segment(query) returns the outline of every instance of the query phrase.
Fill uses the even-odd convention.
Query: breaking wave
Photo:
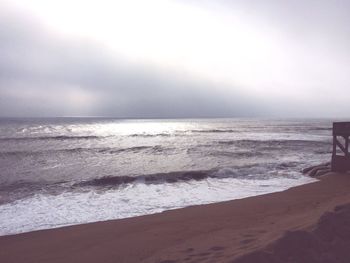
[[[208,178],[216,178],[220,179],[227,178],[235,178],[260,180],[264,180],[279,175],[271,174],[271,168],[274,171],[284,171],[290,168],[294,168],[299,164],[295,162],[291,162],[289,163],[282,163],[277,165],[273,164],[267,164],[267,165],[258,167],[253,165],[240,167],[230,167],[207,170],[183,171],[164,173],[160,173],[135,176],[108,176],[80,182],[74,184],[73,187],[90,186],[100,186],[104,187],[113,186],[119,186],[124,184],[137,183],[153,184],[172,183],[187,181],[197,181],[204,180]],[[283,177],[288,178],[294,177],[294,175],[286,173]]]

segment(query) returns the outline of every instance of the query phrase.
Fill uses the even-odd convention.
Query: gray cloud
[[[0,50],[0,110],[2,116],[42,116],[81,115],[96,115],[122,117],[200,117],[223,116],[251,116],[256,115],[256,110],[248,105],[253,104],[242,94],[237,93],[235,97],[228,98],[223,94],[216,94],[214,86],[189,80],[186,76],[179,76],[175,77],[165,73],[161,74],[152,70],[139,67],[117,59],[94,43],[82,40],[67,40],[51,34],[39,23],[34,20],[24,17],[20,17],[13,12],[6,15],[1,15],[0,26],[1,33]]]
[[[288,0],[284,1],[274,0],[223,0],[213,1],[207,0],[205,4],[210,5],[214,4],[223,7],[225,10],[238,11],[249,17],[261,22],[266,22],[276,28],[280,29],[282,33],[290,35],[292,41],[301,41],[305,43],[311,42],[317,45],[329,46],[331,48],[343,48],[349,53],[348,46],[350,42],[350,30],[349,26],[350,22],[349,11],[350,13],[350,1],[346,0],[316,0],[300,1]],[[192,3],[199,4],[199,0],[192,0]]]
[[[91,40],[65,38],[53,32],[35,19],[11,9],[1,9],[0,14],[0,116],[103,116],[147,118],[158,117],[178,117],[281,116],[334,116],[345,117],[350,111],[350,104],[344,96],[340,98],[336,108],[326,109],[330,98],[318,98],[316,93],[314,101],[305,101],[301,98],[275,97],[257,97],[244,92],[244,88],[226,87],[231,93],[225,93],[223,89],[218,89],[218,84],[193,79],[184,74],[171,74],[171,72],[160,72],[150,67],[146,68],[121,59]],[[316,40],[321,45],[334,49],[346,59],[349,55],[344,45],[349,43],[349,19],[347,15],[350,5],[345,1],[337,1],[331,6],[328,1],[311,1],[303,4],[299,1],[243,1],[219,1],[222,5],[232,8],[238,7],[249,15],[256,16],[276,24],[292,37],[311,43]],[[191,1],[196,5],[200,1]]]

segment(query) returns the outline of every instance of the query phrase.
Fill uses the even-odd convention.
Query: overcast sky
[[[116,0],[62,0],[58,1],[40,0],[0,0],[0,116],[104,116],[145,118],[166,117],[350,117],[350,0],[311,0],[307,1],[281,0]]]

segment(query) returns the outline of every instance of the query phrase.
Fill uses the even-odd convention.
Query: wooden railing
[[[333,150],[331,168],[332,166],[332,171],[337,172],[345,172],[350,170],[350,157],[349,148],[350,126],[350,122],[336,122],[334,123],[333,124]],[[340,139],[343,138],[342,140]]]

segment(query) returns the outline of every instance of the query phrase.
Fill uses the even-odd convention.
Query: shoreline
[[[187,182],[169,182],[163,181],[159,184],[150,184],[142,182],[133,183],[126,187],[107,189],[99,193],[99,185],[95,190],[87,188],[85,192],[76,192],[70,188],[66,193],[63,191],[57,195],[36,194],[20,200],[3,204],[0,208],[0,236],[11,235],[41,230],[112,220],[129,218],[152,214],[160,213],[165,211],[200,205],[210,204],[234,200],[276,192],[284,191],[290,188],[308,183],[316,180],[310,177],[299,175],[295,178],[289,178],[288,174],[284,177],[280,176],[267,178],[263,180],[255,180],[238,177],[226,178],[213,178],[209,177],[204,180],[196,180],[196,176],[201,175],[202,171],[190,173],[186,172],[177,172],[186,177],[195,178]],[[163,174],[156,177],[163,177],[169,174]],[[112,181],[118,177],[110,177]],[[177,175],[173,172],[168,175]]]
[[[198,260],[202,262],[230,262],[245,254],[262,249],[279,238],[288,230],[311,230],[323,213],[333,210],[335,206],[350,203],[350,181],[349,174],[328,174],[319,181],[291,188],[285,191],[211,204],[193,206],[167,211],[160,213],[130,218],[91,223],[30,232],[0,237],[0,262],[7,262],[154,262],[194,262]]]

